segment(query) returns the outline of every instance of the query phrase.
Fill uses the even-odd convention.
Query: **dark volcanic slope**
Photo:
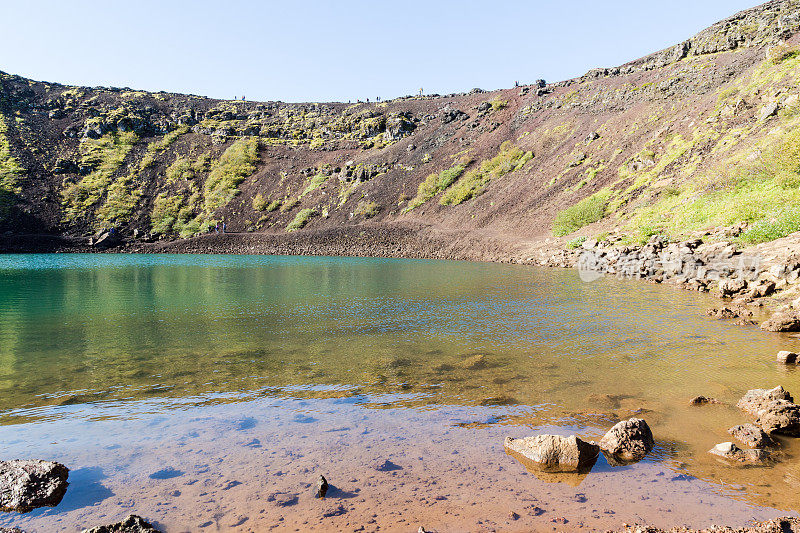
[[[793,46],[800,23],[800,4],[794,0],[780,0],[736,15],[676,46],[617,68],[593,70],[581,78],[553,84],[536,83],[502,91],[403,98],[385,102],[298,104],[214,100],[195,96],[111,88],[70,87],[0,74],[0,234],[52,234],[83,238],[109,228],[128,241],[172,240],[203,233],[224,221],[228,231],[282,234],[305,226],[304,232],[328,230],[390,222],[410,228],[432,227],[529,241],[550,236],[555,214],[598,192],[603,219],[583,231],[633,227],[641,210],[674,192],[674,188],[752,154],[771,132],[790,132],[794,126],[800,64]]]

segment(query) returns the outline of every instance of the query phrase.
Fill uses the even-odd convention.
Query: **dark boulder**
[[[63,497],[69,484],[67,480],[69,472],[66,466],[59,463],[39,460],[14,460],[10,461],[0,461],[0,510],[7,512],[13,511],[24,513],[40,507],[53,507],[59,504]]]
[[[625,464],[640,461],[651,451],[654,445],[654,439],[650,428],[643,419],[632,418],[625,421],[621,421],[611,428],[601,440],[599,444],[611,464]]]

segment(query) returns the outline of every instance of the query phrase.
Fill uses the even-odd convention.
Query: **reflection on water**
[[[577,427],[586,438],[598,438],[614,423],[635,413],[649,421],[659,445],[651,461],[683,463],[686,474],[718,483],[747,487],[740,497],[761,505],[797,511],[796,494],[800,472],[791,461],[800,450],[795,441],[782,441],[787,460],[770,469],[732,469],[716,462],[705,454],[716,443],[730,439],[725,430],[747,419],[731,406],[747,388],[781,385],[800,396],[800,373],[774,367],[772,355],[780,349],[798,349],[796,340],[705,319],[702,311],[718,302],[706,296],[640,283],[606,279],[586,285],[573,272],[488,264],[364,259],[219,256],[12,255],[0,257],[0,424],[21,428],[37,423],[129,421],[211,406],[226,406],[230,409],[263,399],[318,401],[340,399],[353,410],[414,408],[435,411],[450,405],[474,414],[450,424],[477,434],[498,427],[515,436],[526,436],[545,424]],[[688,399],[699,394],[716,397],[729,405],[689,407]],[[292,423],[314,425],[314,414],[304,414]],[[90,484],[100,475],[87,469],[79,474]]]

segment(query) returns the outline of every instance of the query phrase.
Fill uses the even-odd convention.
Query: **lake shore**
[[[444,229],[421,223],[395,222],[356,225],[285,233],[213,233],[187,239],[150,242],[132,241],[111,241],[109,245],[91,245],[89,239],[33,235],[0,236],[0,253],[95,252],[209,254],[242,254],[460,260],[596,270],[600,274],[641,279],[657,283],[670,282],[685,289],[712,293],[733,301],[737,307],[789,311],[796,317],[797,327],[789,327],[783,331],[800,331],[800,313],[790,303],[800,298],[800,232],[772,242],[746,247],[735,244],[736,228],[720,228],[697,236],[693,240],[673,243],[677,248],[689,246],[680,259],[685,263],[721,261],[731,265],[727,272],[706,273],[665,276],[662,265],[657,264],[665,246],[647,249],[644,245],[623,245],[611,238],[605,243],[581,237],[578,245],[556,238],[539,239],[492,231]],[[635,271],[600,267],[596,264],[579,264],[585,254],[606,256],[615,249],[623,251],[623,259],[632,255],[642,263]],[[743,277],[736,264],[742,257],[750,261],[751,282],[735,291],[720,291],[718,281]],[[715,255],[709,260],[710,251],[700,256],[692,254],[710,249]],[[650,259],[642,258],[642,250],[651,253]]]

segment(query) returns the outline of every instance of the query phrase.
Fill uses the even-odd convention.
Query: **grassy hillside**
[[[780,0],[736,15],[676,46],[616,68],[595,69],[580,78],[552,84],[538,82],[507,90],[404,98],[378,103],[307,103],[224,101],[194,96],[110,88],[71,87],[0,73],[0,232],[88,236],[112,227],[127,240],[177,239],[202,234],[224,221],[229,231],[282,233],[354,226],[366,222],[412,222],[443,228],[488,231],[525,239],[561,237],[567,242],[581,236],[618,232],[631,241],[641,241],[656,233],[680,236],[720,226],[743,225],[742,242],[766,242],[800,229],[800,36],[800,6],[796,0]]]

